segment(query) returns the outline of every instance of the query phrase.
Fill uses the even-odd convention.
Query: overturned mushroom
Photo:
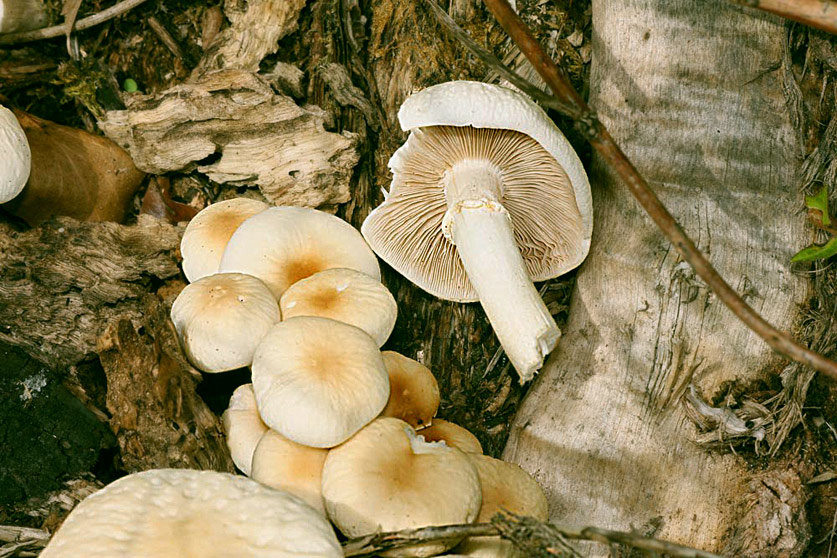
[[[480,301],[507,355],[523,380],[530,380],[559,339],[561,333],[532,283],[561,275],[579,265],[589,250],[592,227],[590,187],[584,169],[569,143],[543,110],[522,94],[503,87],[476,82],[458,81],[432,86],[408,98],[398,112],[402,129],[412,131],[407,141],[390,159],[393,180],[387,200],[370,214],[361,230],[376,253],[411,281],[435,296],[453,301]]]

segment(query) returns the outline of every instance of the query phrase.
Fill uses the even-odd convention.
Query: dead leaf
[[[187,204],[180,203],[173,200],[170,193],[170,182],[168,178],[164,177],[157,177],[150,184],[142,201],[141,213],[150,215],[158,219],[165,220],[172,224],[176,224],[180,222],[189,221],[198,213],[199,210]]]

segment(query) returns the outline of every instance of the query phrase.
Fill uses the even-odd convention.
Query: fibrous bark
[[[752,479],[742,458],[711,453],[691,443],[697,432],[684,416],[680,400],[690,383],[709,401],[731,383],[742,385],[764,378],[780,362],[770,349],[715,299],[650,222],[624,188],[597,166],[593,175],[596,229],[590,255],[579,274],[565,335],[520,410],[505,456],[532,472],[548,491],[552,515],[571,522],[645,531],[686,545],[743,556],[798,555],[801,539],[777,537],[771,545],[762,540],[764,532],[745,524]],[[771,323],[788,330],[807,292],[804,281],[790,272],[790,255],[805,243],[803,219],[795,217],[798,201],[794,187],[798,148],[777,73],[769,70],[781,61],[785,27],[778,20],[716,2],[627,0],[594,3],[594,61],[590,98],[605,125],[722,275]],[[779,520],[805,533],[804,514],[787,510]],[[743,529],[749,536],[728,536]]]

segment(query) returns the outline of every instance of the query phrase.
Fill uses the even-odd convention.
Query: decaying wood
[[[127,153],[111,141],[79,129],[64,126],[15,110],[14,113],[26,135],[32,155],[32,167],[29,179],[22,192],[2,207],[34,226],[56,215],[69,216],[79,220],[123,222],[134,196],[145,175],[136,168]]]
[[[598,165],[593,175],[596,228],[591,255],[581,269],[564,337],[522,406],[505,456],[532,472],[548,491],[552,515],[571,522],[589,522],[622,529],[652,530],[656,536],[712,551],[731,550],[729,534],[742,524],[751,475],[743,461],[732,454],[720,455],[701,450],[691,442],[695,435],[678,402],[691,382],[707,400],[717,396],[725,384],[754,382],[775,368],[778,360],[750,330],[727,312],[639,209],[628,192]],[[787,331],[807,293],[805,282],[790,272],[790,255],[805,243],[804,222],[797,217],[795,138],[777,74],[768,70],[781,61],[785,26],[769,16],[757,17],[722,3],[629,1],[593,3],[594,26],[597,30],[590,98],[601,119],[625,151],[720,272],[770,322]],[[765,556],[758,532],[734,551],[738,556]],[[769,555],[798,555],[798,541],[777,540]],[[791,513],[799,532],[804,532],[804,515]]]
[[[95,351],[97,340],[111,319],[125,315],[138,319],[142,312],[140,301],[153,281],[174,276],[180,273],[175,257],[180,239],[180,229],[146,216],[140,216],[138,225],[126,226],[108,222],[96,223],[79,222],[69,218],[59,218],[27,232],[14,232],[7,224],[0,229],[0,338],[20,347],[55,367],[70,366]]]
[[[187,171],[195,168],[215,182],[237,185],[257,184],[267,199],[277,205],[293,205],[314,207],[344,203],[349,199],[349,179],[357,159],[354,136],[349,133],[339,134],[325,131],[326,112],[315,106],[300,107],[289,97],[274,93],[269,84],[254,73],[237,70],[222,70],[205,75],[194,82],[176,86],[158,95],[132,95],[127,100],[127,111],[108,111],[100,125],[107,136],[128,150],[137,166],[146,172],[158,174],[174,171]]]
[[[107,378],[107,407],[111,415],[110,424],[119,442],[122,465],[129,473],[158,468],[190,468],[234,472],[219,419],[194,391],[201,375],[185,361],[166,307],[157,295],[146,295],[142,300],[141,319],[126,316],[114,319],[98,341],[97,351]]]

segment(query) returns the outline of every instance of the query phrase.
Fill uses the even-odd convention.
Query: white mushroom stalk
[[[561,332],[536,289],[527,271],[513,232],[511,217],[500,201],[502,186],[501,170],[489,161],[467,159],[454,165],[444,176],[444,192],[448,207],[442,223],[443,234],[456,246],[469,280],[478,294],[482,306],[511,363],[524,379],[530,379],[542,365],[544,357],[557,345]]]

